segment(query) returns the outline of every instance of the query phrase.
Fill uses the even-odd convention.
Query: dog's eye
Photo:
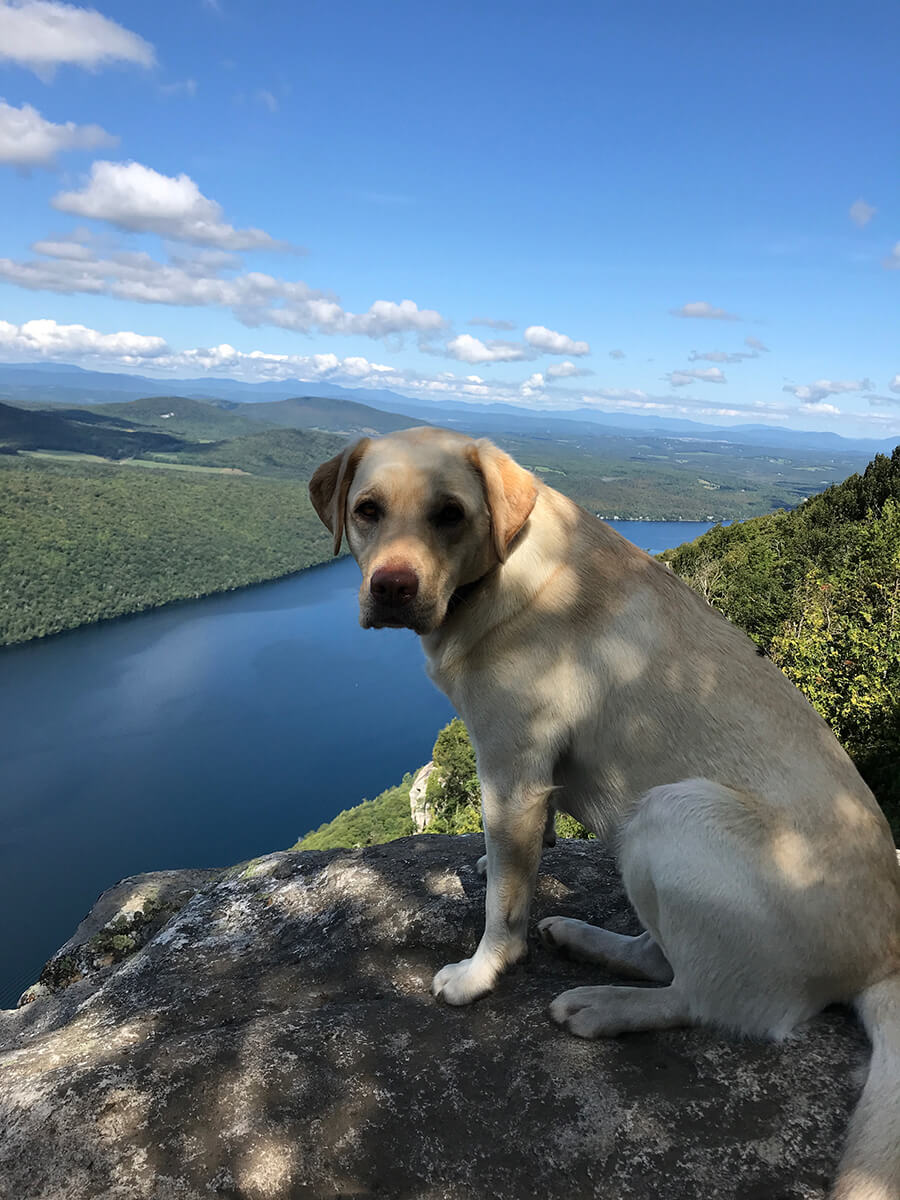
[[[457,525],[464,520],[464,511],[458,503],[450,501],[442,506],[434,515],[432,519],[435,525],[439,527],[449,528]]]
[[[373,501],[364,501],[355,507],[354,514],[360,519],[367,522],[374,522],[378,520],[381,515],[381,511],[378,505]]]

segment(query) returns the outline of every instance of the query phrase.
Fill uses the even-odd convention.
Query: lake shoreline
[[[143,605],[129,610],[70,625],[62,629],[51,631],[20,640],[0,642],[0,660],[6,652],[32,645],[62,638],[80,631],[129,621],[159,611],[179,608],[216,597],[247,592],[274,583],[289,580],[307,572],[327,566],[341,558],[345,558],[349,555],[344,551],[338,557],[322,559],[288,571],[239,584],[212,589],[201,593]]]
[[[118,622],[127,621],[157,611],[178,608],[214,597],[251,591],[256,588],[297,577],[305,572],[322,567],[347,556],[348,551],[342,551],[341,555],[318,560],[288,571],[251,580],[246,583],[211,589],[204,592],[138,606],[128,610],[69,625],[64,628],[39,634],[20,640],[0,642],[0,658],[4,657],[7,651],[67,636],[80,630],[109,625]],[[599,519],[615,528],[619,525],[657,525],[712,526],[718,524],[730,524],[732,519],[724,518],[692,520],[687,518],[662,519],[598,516],[594,514]],[[663,551],[647,551],[655,554]]]

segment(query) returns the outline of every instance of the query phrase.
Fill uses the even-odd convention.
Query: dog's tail
[[[839,1169],[831,1200],[900,1200],[900,971],[866,990],[857,997],[855,1007],[872,1042],[872,1056],[868,1077],[861,1097],[850,1123],[847,1145]]]

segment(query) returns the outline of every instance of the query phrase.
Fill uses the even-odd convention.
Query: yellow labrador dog
[[[420,634],[431,679],[446,693],[471,730],[482,785],[487,877],[486,928],[474,956],[438,971],[432,991],[453,1005],[469,1004],[492,989],[503,971],[525,955],[528,918],[545,829],[556,805],[616,844],[627,893],[647,932],[629,938],[560,915],[539,923],[543,942],[630,978],[658,982],[665,987],[578,987],[553,1000],[551,1018],[578,1036],[590,1038],[697,1023],[779,1038],[832,1002],[853,1002],[874,1044],[871,1067],[833,1193],[835,1200],[900,1200],[900,872],[889,828],[872,795],[827,726],[781,672],[749,640],[669,571],[521,467],[491,443],[436,429],[414,429],[353,445],[315,471],[310,498],[339,550],[344,533],[361,568],[360,619],[363,627],[408,627]]]

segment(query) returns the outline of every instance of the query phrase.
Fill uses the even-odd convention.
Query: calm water
[[[357,623],[358,568],[347,559],[281,581],[75,631],[0,652],[0,1008],[12,1005],[104,888],[127,875],[160,868],[225,865],[290,845],[302,834],[364,797],[370,798],[428,759],[436,733],[453,712],[424,674],[418,638],[404,631],[362,631]],[[619,531],[653,553],[691,539],[709,527],[699,523],[612,522]]]

